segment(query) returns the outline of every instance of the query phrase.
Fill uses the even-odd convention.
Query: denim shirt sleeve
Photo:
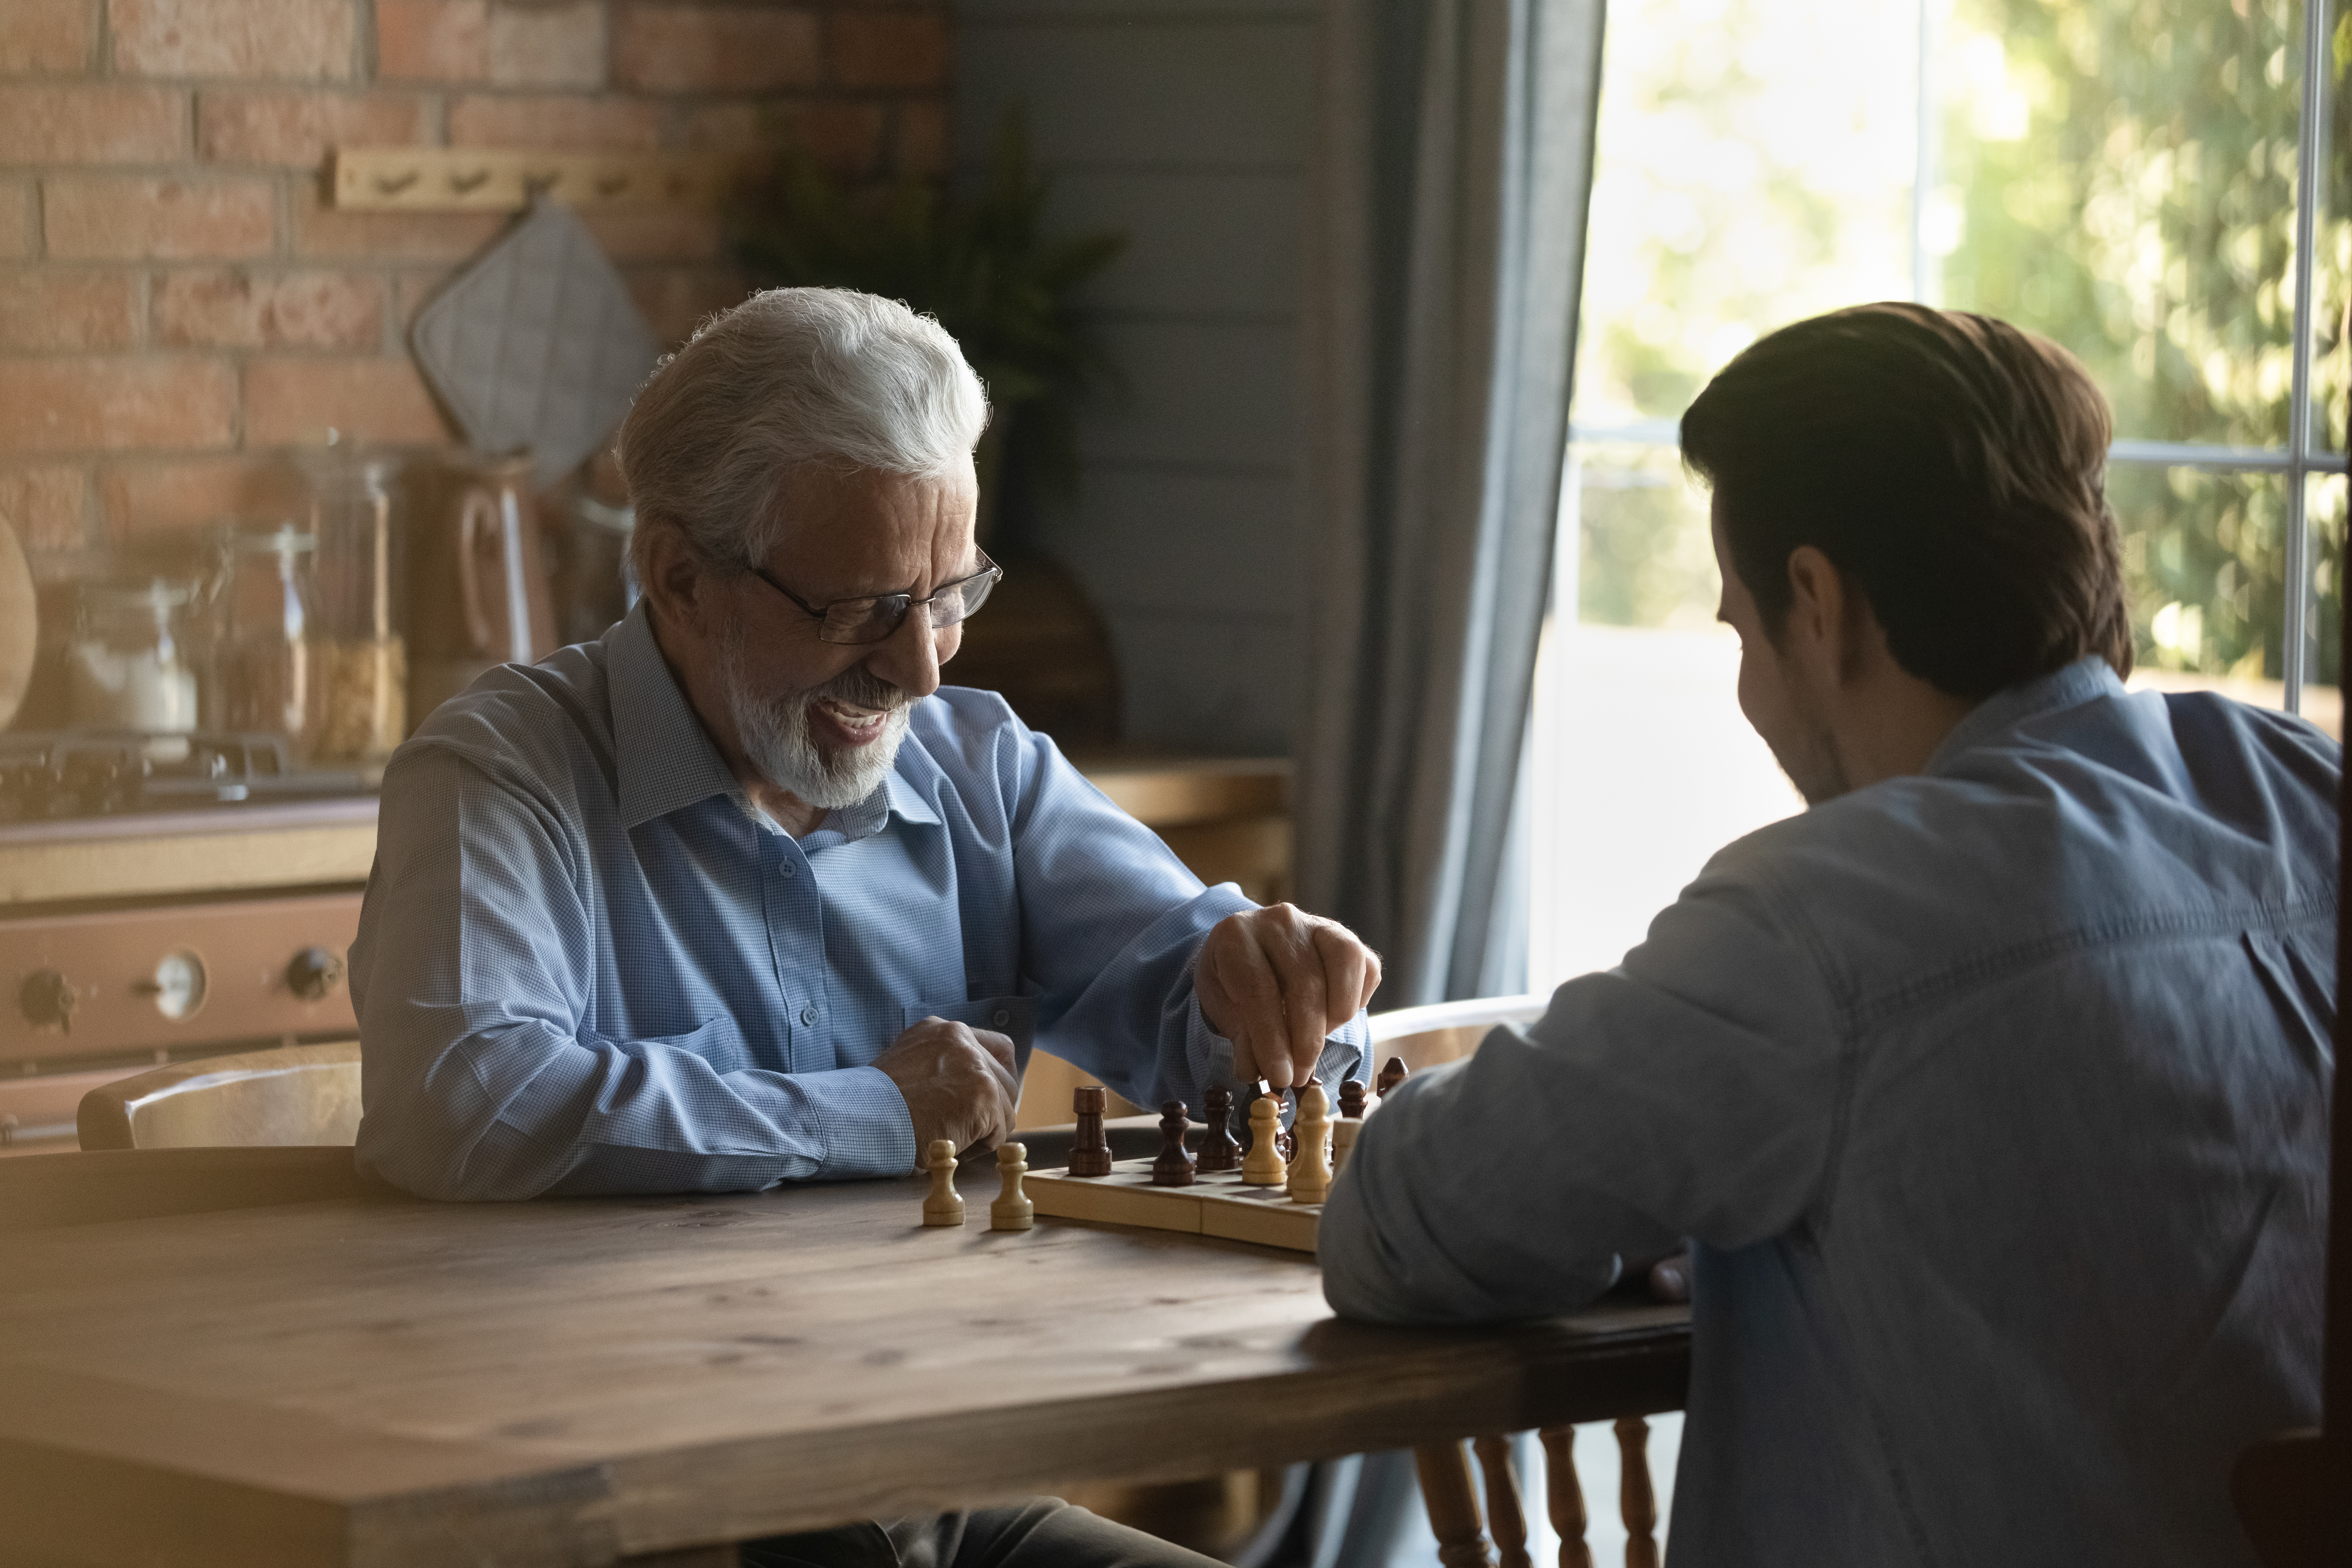
[[[384,778],[378,857],[350,973],[363,1040],[364,1112],[356,1152],[361,1166],[421,1195],[449,1199],[517,1199],[542,1194],[761,1189],[781,1181],[896,1174],[911,1167],[914,1142],[903,1100],[887,1076],[869,1067],[794,1075],[753,1068],[724,1072],[694,1048],[698,1038],[617,1040],[583,1029],[581,999],[591,992],[593,914],[558,809],[449,752],[414,746],[397,758]]]
[[[1736,879],[1708,877],[1662,914],[1621,968],[1569,981],[1529,1029],[1495,1028],[1471,1058],[1415,1075],[1381,1102],[1332,1190],[1318,1237],[1327,1298],[1342,1315],[1397,1321],[1490,1321],[1549,1315],[1580,1307],[1616,1282],[1628,1258],[1667,1253],[1685,1236],[1729,1248],[1783,1232],[1820,1191],[1830,1160],[1843,1068],[1834,1007],[1809,956]]]

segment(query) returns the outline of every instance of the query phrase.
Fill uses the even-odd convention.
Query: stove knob
[[[286,967],[285,977],[289,987],[297,997],[307,1002],[317,1002],[326,999],[339,988],[344,979],[344,965],[341,959],[321,947],[309,947],[298,953]]]
[[[17,997],[23,1016],[37,1027],[53,1027],[70,1034],[72,1018],[79,999],[70,982],[58,971],[45,968],[34,972],[24,980]]]

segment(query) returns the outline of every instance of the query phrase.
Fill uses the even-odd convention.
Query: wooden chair
[[[1531,1568],[1525,1516],[1507,1434],[1478,1436],[1469,1443],[1485,1479],[1486,1507],[1484,1521],[1464,1445],[1461,1441],[1423,1446],[1415,1450],[1415,1467],[1444,1568]],[[1391,1012],[1370,1018],[1374,1060],[1383,1067],[1393,1058],[1413,1071],[1468,1057],[1496,1024],[1534,1022],[1548,1007],[1549,997],[1532,994],[1441,1004]],[[1613,1428],[1621,1457],[1620,1504],[1628,1534],[1626,1568],[1658,1568],[1656,1501],[1647,1463],[1648,1423],[1639,1415],[1617,1418]],[[1585,1539],[1588,1513],[1573,1460],[1574,1426],[1559,1426],[1538,1433],[1546,1456],[1548,1514],[1560,1542],[1559,1568],[1593,1568]],[[1491,1532],[1496,1558],[1487,1556],[1487,1533]]]
[[[287,1047],[209,1058],[160,1068],[93,1089],[79,1100],[77,1117],[79,1147],[82,1151],[263,1145],[352,1145],[356,1138],[361,1105],[359,1043],[350,1042]]]

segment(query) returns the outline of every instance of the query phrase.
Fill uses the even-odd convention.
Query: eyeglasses
[[[749,572],[819,621],[819,639],[835,644],[865,644],[881,641],[893,635],[912,609],[922,607],[932,631],[957,625],[973,615],[984,603],[1003,572],[982,552],[977,552],[981,571],[940,586],[930,596],[919,600],[901,593],[842,599],[821,605],[811,604],[782,584],[756,564],[747,564]]]

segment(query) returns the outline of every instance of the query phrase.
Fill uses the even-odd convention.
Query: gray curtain
[[[1310,668],[1298,789],[1300,893],[1307,907],[1345,921],[1385,956],[1382,1009],[1525,988],[1523,784],[1534,659],[1550,578],[1592,163],[1603,0],[1328,0],[1324,11],[1308,326]]]

